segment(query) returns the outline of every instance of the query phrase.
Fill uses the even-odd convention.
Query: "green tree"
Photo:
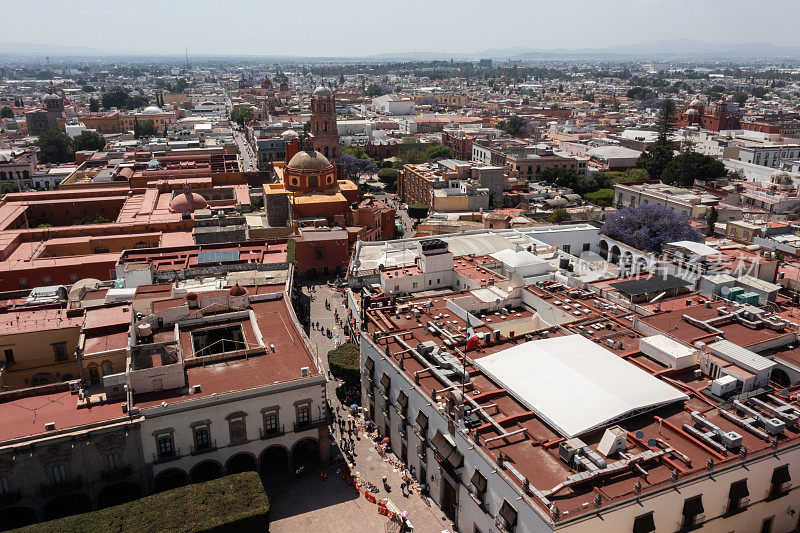
[[[727,175],[727,170],[722,162],[717,160],[712,157],[693,151],[686,151],[674,157],[666,166],[661,176],[661,180],[665,183],[688,187],[693,185],[695,180],[704,181],[712,181],[723,177]]]
[[[391,168],[381,168],[377,173],[378,180],[385,184],[388,190],[395,190],[396,182],[398,177],[399,171],[395,169]]]
[[[5,106],[0,109],[0,118],[6,119],[7,118],[13,118],[14,115],[12,110],[9,106]]]
[[[428,216],[428,206],[425,204],[419,203],[415,203],[408,206],[408,213],[409,217],[413,218],[419,221],[420,220]]]
[[[73,139],[73,147],[75,151],[87,150],[92,151],[102,150],[106,145],[106,138],[94,131],[86,130]]]
[[[74,154],[72,146],[72,141],[68,135],[57,128],[52,128],[42,133],[35,144],[40,148],[39,161],[43,163],[65,163],[73,160]]]
[[[626,94],[627,98],[639,100],[644,100],[649,92],[647,88],[643,87],[634,87],[628,90]]]
[[[139,139],[139,138],[156,136],[158,132],[153,120],[146,120],[144,121],[136,121],[134,125],[134,138]]]
[[[102,104],[105,109],[109,109],[113,107],[120,109],[125,108],[128,99],[128,95],[126,90],[119,88],[115,88],[103,94],[101,98]]]
[[[763,98],[770,91],[767,88],[758,86],[759,87],[754,87],[751,91],[752,95],[758,98]]]
[[[537,174],[537,180],[559,186],[576,190],[578,177],[576,173],[570,169],[558,167],[551,167],[544,169]]]
[[[738,91],[731,96],[733,100],[739,107],[743,107],[748,99],[748,95],[742,91]]]
[[[674,153],[673,143],[669,138],[675,128],[674,122],[676,107],[674,101],[669,98],[665,98],[662,102],[656,124],[656,130],[658,133],[655,143],[642,153],[637,162],[637,167],[647,170],[649,175],[656,179],[661,179],[661,176],[668,163],[672,160]]]
[[[73,222],[74,225],[82,225],[105,224],[112,222],[102,215],[89,215],[85,216]]]
[[[609,207],[613,204],[614,189],[604,188],[585,194],[584,198],[589,202],[602,207]]]
[[[241,126],[250,121],[254,116],[254,112],[251,106],[240,106],[232,109],[230,116],[231,120],[237,123]]]
[[[327,356],[330,370],[334,377],[343,381],[345,385],[352,388],[356,388],[360,386],[361,379],[360,368],[360,351],[359,346],[355,344],[345,343],[329,351]]]
[[[715,206],[711,206],[710,210],[708,212],[706,217],[707,227],[707,236],[713,236],[714,232],[715,224],[717,223],[719,216],[718,210]]]
[[[184,90],[190,86],[188,82],[183,78],[180,78],[176,81],[175,85],[174,90],[179,93],[184,91]]]
[[[146,107],[149,103],[149,99],[142,95],[135,95],[131,96],[128,96],[123,106],[125,109],[132,110],[139,108]]]
[[[83,85],[81,90],[86,93],[92,93],[96,91],[96,89],[94,86],[90,85]]]
[[[368,159],[369,157],[365,150],[363,146],[357,146],[353,147],[347,147],[342,150],[342,153],[346,153],[360,159]]]
[[[382,95],[383,91],[380,85],[376,83],[372,83],[366,87],[366,96],[371,97],[376,97]]]
[[[427,154],[425,150],[419,149],[412,149],[404,152],[400,159],[401,163],[400,167],[402,168],[402,164],[417,164],[422,163],[428,160]]]
[[[446,159],[454,157],[454,153],[450,148],[440,145],[432,145],[427,148],[425,152],[427,159]]]
[[[0,193],[5,194],[11,193],[20,192],[18,184],[14,182],[4,182],[0,187]]]
[[[92,98],[89,100],[89,104],[90,112],[98,112],[100,107],[100,103],[96,98]]]
[[[555,224],[559,224],[570,220],[570,216],[566,209],[562,208],[558,208],[553,211],[553,213],[546,219],[551,223]]]
[[[499,129],[514,137],[520,137],[524,135],[526,127],[526,123],[524,119],[516,115],[513,115],[499,124]]]

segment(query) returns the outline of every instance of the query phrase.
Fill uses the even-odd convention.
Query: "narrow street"
[[[253,171],[258,170],[257,165],[256,157],[250,145],[247,141],[243,132],[236,128],[232,128],[233,136],[238,148],[239,154],[241,158],[243,171]]]
[[[365,531],[384,531],[388,520],[377,512],[378,507],[339,478],[333,466],[327,479],[323,481],[317,473],[310,473],[299,480],[292,480],[271,491],[273,514],[270,531],[277,533],[311,530],[318,532]],[[352,472],[376,486],[379,491],[371,494],[378,499],[388,498],[400,510],[407,511],[415,532],[437,533],[454,531],[452,524],[435,504],[425,501],[414,491],[403,497],[400,473],[389,461],[380,456],[374,443],[359,430],[353,441],[355,465]],[[303,284],[303,294],[314,296],[310,308],[311,322],[319,321],[321,330],[311,329],[308,333],[312,346],[317,350],[327,373],[327,352],[335,346],[337,335],[344,340],[343,331],[335,325],[334,310],[339,310],[340,315],[344,314],[344,295],[323,284],[314,286],[315,292],[309,292],[309,285]],[[340,404],[335,392],[337,383],[332,380],[328,386],[328,395],[333,410],[348,420],[347,407]],[[331,457],[342,456],[339,447],[344,437],[335,427],[332,432],[334,442],[331,451]],[[381,481],[385,475],[391,491],[386,493]],[[324,328],[331,328],[333,339],[329,339],[325,333]],[[331,311],[325,308],[326,299],[331,303]]]

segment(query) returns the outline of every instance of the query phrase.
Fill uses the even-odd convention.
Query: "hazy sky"
[[[800,0],[350,0],[157,0],[69,0],[37,0],[33,2],[0,0],[0,15],[5,21],[0,41],[8,43],[38,43],[90,47],[108,51],[127,50],[165,55],[182,54],[187,44],[191,54],[303,55],[310,56],[365,55],[387,52],[427,52],[468,53],[494,48],[578,48],[649,42],[662,39],[689,38],[721,42],[766,42],[786,46],[800,46],[796,25],[800,17]]]

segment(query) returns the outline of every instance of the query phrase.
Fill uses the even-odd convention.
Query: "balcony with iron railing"
[[[697,514],[699,515],[687,516],[683,516],[681,520],[678,523],[678,532],[687,532],[696,530],[701,528],[705,519],[705,514]]]
[[[101,478],[103,481],[112,482],[118,481],[130,476],[132,470],[130,465],[129,465],[115,469],[103,471],[101,473]]]
[[[728,517],[742,512],[746,510],[750,502],[750,500],[747,496],[738,500],[733,500],[729,502],[724,512],[724,516]]]
[[[283,436],[285,433],[284,425],[280,425],[280,427],[271,430],[267,430],[264,428],[259,428],[259,436],[261,440],[266,440]]]
[[[160,464],[177,460],[181,459],[181,453],[179,448],[167,454],[153,454],[153,464]]]
[[[789,493],[792,485],[789,481],[785,483],[772,483],[770,487],[765,500],[770,501],[783,497]]]
[[[19,489],[10,490],[0,495],[0,506],[5,506],[13,504],[21,500],[23,495]]]
[[[42,497],[50,497],[63,495],[80,490],[83,486],[81,476],[78,476],[72,479],[58,482],[48,485],[43,484],[39,486]]]
[[[212,440],[204,444],[200,445],[195,444],[190,446],[190,455],[195,456],[213,452],[217,450],[216,440]]]
[[[295,432],[308,430],[320,427],[326,426],[330,423],[330,418],[325,414],[320,417],[316,419],[310,420],[303,422],[294,422],[294,430]]]

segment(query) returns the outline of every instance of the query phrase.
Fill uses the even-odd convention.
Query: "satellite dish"
[[[644,432],[641,430],[637,430],[639,431],[636,431],[635,435],[637,439],[642,440],[645,436]]]
[[[649,438],[647,442],[648,446],[652,448],[655,448],[657,445],[657,441],[653,438]]]
[[[726,286],[723,286],[720,290],[721,295],[723,296],[727,296],[729,295],[731,291],[730,287]]]
[[[789,397],[790,395],[790,393],[788,389],[784,388],[778,392],[779,395],[783,397]]]

